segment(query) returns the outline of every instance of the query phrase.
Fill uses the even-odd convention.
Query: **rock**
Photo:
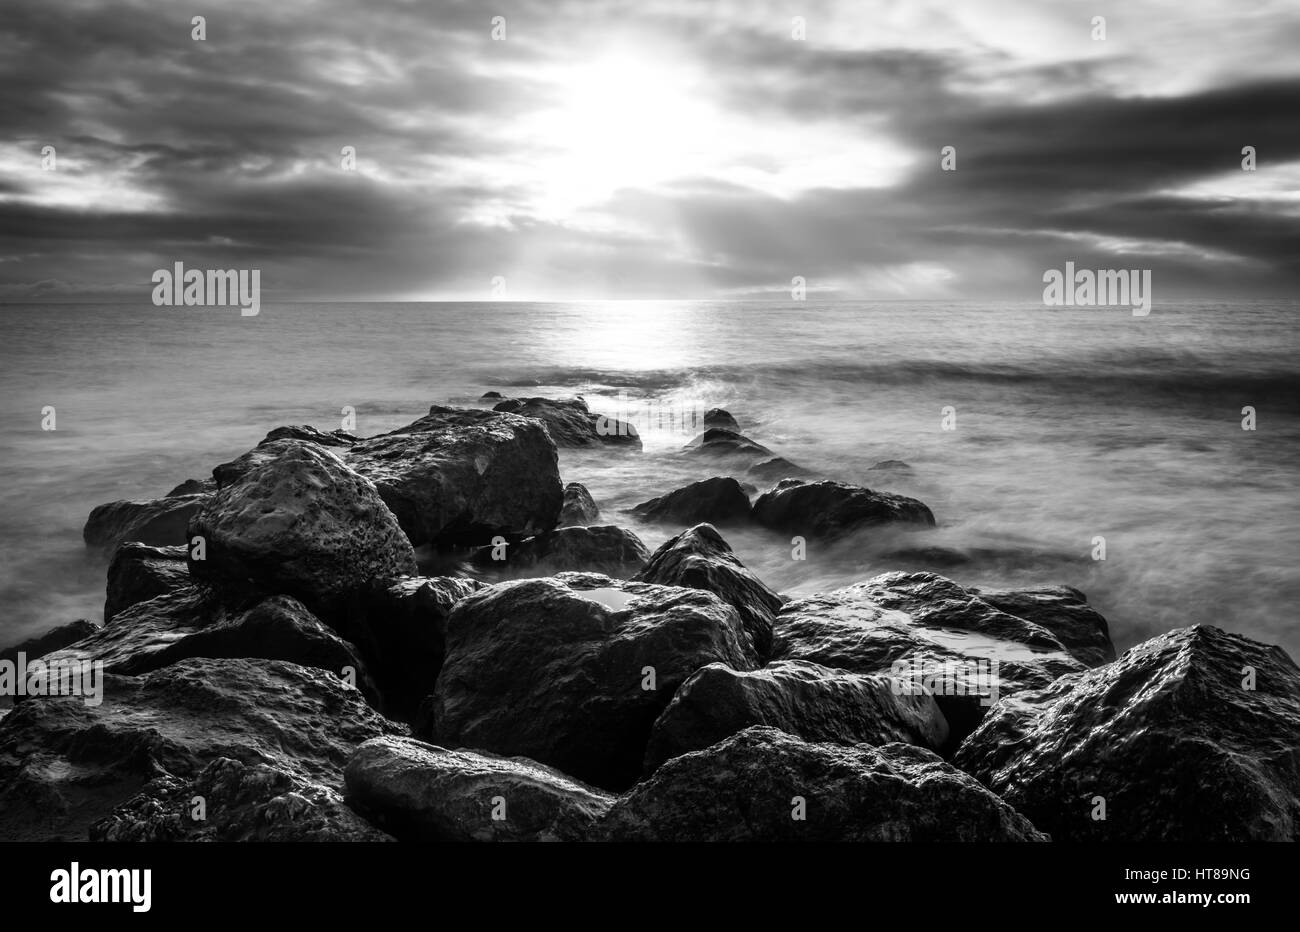
[[[759,497],[753,505],[753,517],[759,523],[774,530],[818,538],[830,538],[861,529],[890,524],[918,525],[924,527],[934,527],[935,519],[929,508],[915,499],[827,480],[812,482],[796,479],[784,479]]]
[[[751,727],[706,749],[669,760],[649,779],[618,799],[599,824],[596,839],[616,841],[814,841],[1047,841],[1025,818],[965,774],[945,763],[934,753],[912,745],[892,743],[879,747],[807,742],[771,727]],[[804,819],[791,818],[802,803]]]
[[[433,406],[428,415],[399,430],[357,443],[346,457],[349,465],[372,481],[415,547],[430,543],[442,546],[471,546],[489,543],[495,535],[518,539],[556,527],[563,499],[555,444],[537,419],[475,409],[458,409]]]
[[[408,721],[414,718],[421,701],[432,693],[444,661],[447,616],[458,601],[483,586],[478,580],[445,577],[418,577],[395,580],[377,580],[350,598],[348,608],[336,622],[336,629],[359,649],[382,697],[381,708],[387,717]]]
[[[786,478],[792,478],[805,477],[813,475],[811,471],[797,465],[782,457],[773,457],[759,461],[747,469],[746,474],[760,481],[767,482],[778,482]]]
[[[998,698],[1045,686],[1059,676],[1085,669],[1050,631],[1027,620],[1001,612],[950,580],[930,573],[886,573],[868,581],[786,604],[774,620],[773,659],[804,660],[857,673],[887,675],[896,680],[900,691],[930,690],[951,727],[948,751],[970,733]]]
[[[609,807],[613,798],[557,771],[523,758],[503,758],[474,752],[449,750],[408,738],[386,737],[369,740],[360,747],[344,771],[348,798],[357,809],[401,840],[451,842],[486,841],[584,841]],[[492,817],[495,809],[503,818]]]
[[[478,399],[483,402],[497,400],[501,400],[505,397],[500,392],[494,391],[487,391]]]
[[[975,559],[970,553],[959,549],[939,546],[911,547],[898,548],[881,554],[881,560],[894,563],[927,568],[948,569],[971,564]]]
[[[373,842],[394,840],[351,810],[337,791],[265,764],[247,764],[221,756],[202,769],[195,778],[187,780],[166,775],[149,782],[142,792],[88,828],[91,841],[136,842],[215,841],[224,842]],[[203,819],[194,818],[197,797],[202,799]]]
[[[167,493],[166,498],[180,497],[217,491],[216,481],[210,478],[204,479],[195,479],[191,478],[184,481]]]
[[[736,479],[724,477],[713,477],[678,489],[667,494],[636,505],[631,513],[641,520],[650,521],[692,524],[706,522],[723,524],[747,521],[750,513],[750,501]]]
[[[562,506],[558,521],[559,527],[588,526],[596,523],[600,516],[599,509],[586,487],[579,483],[571,482],[564,487]]]
[[[23,654],[27,661],[38,659],[77,642],[100,630],[100,625],[84,619],[53,628],[43,634],[26,640],[0,652],[0,662],[16,663],[19,653]]]
[[[108,816],[160,776],[193,779],[213,760],[227,757],[248,766],[265,765],[338,792],[342,788],[342,769],[356,747],[367,739],[397,732],[397,728],[369,708],[359,693],[326,672],[277,661],[203,658],[187,660],[143,676],[103,676],[102,705],[89,704],[80,697],[34,698],[22,702],[0,722],[0,836],[8,840],[86,840],[90,824]]]
[[[740,426],[734,417],[726,409],[712,408],[705,412],[703,418],[703,426],[707,428],[719,428],[739,433]]]
[[[650,557],[649,564],[634,577],[636,581],[708,591],[736,609],[756,655],[764,659],[771,653],[772,622],[784,601],[743,565],[716,529],[707,524],[700,524],[667,541]]]
[[[579,447],[612,444],[642,449],[642,442],[634,425],[614,418],[592,414],[583,398],[553,399],[534,397],[523,399],[507,399],[494,406],[493,410],[542,420],[557,447]]]
[[[1086,596],[1078,590],[1067,586],[1045,586],[1020,589],[999,589],[975,588],[970,590],[983,601],[1006,613],[1028,620],[1052,632],[1071,655],[1091,668],[1116,660],[1116,653],[1105,618],[1088,605]]]
[[[193,657],[250,658],[285,661],[326,670],[341,678],[350,667],[358,689],[372,701],[378,698],[358,651],[315,617],[300,603],[289,596],[274,596],[242,610],[229,608],[193,586],[127,608],[92,634],[46,657],[46,663],[100,661],[108,673],[137,676]]]
[[[646,773],[651,773],[667,760],[708,747],[753,725],[767,725],[808,741],[881,745],[898,741],[938,750],[948,742],[947,722],[932,696],[896,693],[890,678],[850,673],[800,661],[780,661],[756,671],[737,671],[716,663],[700,669],[684,683],[654,725],[646,756]]]
[[[629,530],[611,525],[586,527],[565,527],[501,548],[490,546],[475,551],[472,560],[477,565],[495,569],[518,571],[544,565],[553,572],[573,571],[605,573],[616,578],[629,578],[642,569],[650,558],[650,553],[638,536]],[[502,560],[495,559],[494,555],[505,556]]]
[[[187,536],[205,538],[206,559],[189,555],[189,572],[194,579],[243,596],[255,592],[293,595],[321,617],[332,618],[341,597],[374,579],[416,575],[414,550],[372,484],[322,447],[301,441],[279,439],[259,448],[264,456],[229,485],[224,485],[191,520]]]
[[[689,454],[716,457],[772,457],[772,451],[739,433],[733,430],[722,428],[707,428],[703,433],[688,443],[685,448]]]
[[[528,757],[596,786],[621,791],[639,775],[652,724],[683,681],[699,668],[717,660],[740,670],[758,665],[737,612],[712,594],[695,590],[616,581],[596,574],[562,574],[557,577],[506,582],[483,589],[458,603],[448,618],[447,656],[425,719],[417,729],[438,744]]]
[[[107,595],[104,610],[104,620],[109,621],[118,613],[133,605],[190,585],[185,546],[155,547],[126,541],[117,548],[109,565],[107,577]]]
[[[188,541],[186,533],[188,522],[211,498],[210,492],[197,494],[173,496],[149,501],[118,501],[96,506],[91,512],[83,529],[83,540],[88,547],[98,547],[110,554],[121,542],[132,541],[158,547],[178,545],[185,545]]]
[[[309,442],[326,447],[349,448],[359,442],[360,438],[340,429],[327,433],[311,426],[300,425],[279,427],[269,432],[260,445],[272,443],[278,440],[297,440]]]
[[[907,472],[911,472],[913,468],[906,462],[899,460],[888,460],[878,462],[869,467],[867,471]]]
[[[1205,625],[1174,630],[1130,649],[1113,664],[1063,677],[1042,690],[1020,693],[999,703],[959,750],[955,761],[1060,840],[1197,843],[1300,840],[1300,672],[1282,649]],[[1100,796],[1105,802],[1105,820],[1092,818]]]

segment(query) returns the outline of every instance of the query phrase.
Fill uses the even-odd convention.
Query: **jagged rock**
[[[153,547],[127,541],[117,548],[109,565],[107,576],[107,594],[104,609],[104,620],[109,621],[118,613],[136,604],[190,585],[185,546],[165,547]]]
[[[756,654],[761,658],[767,657],[771,650],[773,620],[784,601],[744,566],[714,527],[701,523],[664,543],[650,558],[649,563],[634,577],[635,581],[704,590],[714,594],[737,610]]]
[[[638,536],[629,530],[611,525],[586,527],[565,527],[501,548],[490,546],[475,551],[472,559],[476,565],[497,569],[524,570],[543,564],[553,572],[572,571],[604,573],[617,578],[628,578],[642,569],[650,558],[650,553]]]
[[[646,756],[646,773],[653,772],[666,760],[710,746],[751,726],[767,725],[808,741],[881,745],[897,741],[938,750],[948,742],[948,724],[931,695],[898,694],[890,678],[850,673],[800,661],[780,661],[754,671],[735,671],[718,662],[699,669],[682,686],[654,725]]]
[[[1044,689],[1020,693],[999,703],[959,749],[955,761],[1061,841],[1190,842],[1297,841],[1300,835],[1300,671],[1282,649],[1204,625],[1174,630],[1130,649],[1113,664],[1062,677]],[[1100,800],[1105,804],[1105,819],[1095,819]]]
[[[0,651],[0,662],[15,663],[20,652],[28,661],[40,658],[77,642],[100,630],[100,625],[83,619],[50,629],[42,634]]]
[[[1044,586],[1019,589],[1001,589],[975,588],[970,590],[983,601],[1006,613],[1026,619],[1051,631],[1072,655],[1088,666],[1093,667],[1114,661],[1117,655],[1105,618],[1088,605],[1086,595],[1070,586]]]
[[[773,659],[803,660],[859,673],[889,675],[903,688],[932,691],[950,726],[949,748],[968,735],[997,699],[1023,690],[1041,688],[1059,676],[1085,668],[1050,631],[1027,620],[1001,612],[950,580],[930,573],[887,573],[867,581],[786,604],[774,620]]]
[[[620,790],[630,785],[639,774],[652,724],[684,680],[700,667],[719,660],[739,670],[758,666],[737,612],[712,594],[696,590],[617,581],[597,574],[562,574],[554,578],[519,580],[488,587],[458,602],[448,619],[447,658],[419,732],[440,744],[528,757],[602,788]]]
[[[499,535],[517,539],[556,527],[563,500],[555,443],[538,420],[506,413],[432,406],[428,415],[396,431],[358,442],[348,454],[347,463],[372,481],[414,545],[482,545]]]
[[[750,513],[750,501],[736,479],[727,477],[713,477],[678,489],[667,494],[636,505],[632,511],[633,516],[645,521],[668,522],[692,524],[706,522],[723,524],[748,521]]]
[[[345,770],[347,793],[352,805],[402,841],[585,841],[597,819],[609,809],[612,797],[548,767],[523,758],[504,758],[468,751],[449,750],[408,738],[389,737],[372,739],[361,746]]]
[[[99,505],[92,510],[83,529],[83,539],[87,546],[100,548],[110,554],[121,542],[132,541],[159,547],[187,544],[186,533],[188,522],[211,498],[210,492],[187,495],[177,495],[149,501],[118,501]]]
[[[447,617],[455,603],[483,586],[477,580],[449,577],[416,577],[397,580],[377,580],[351,597],[347,608],[335,623],[336,629],[359,649],[382,697],[382,708],[387,717],[405,720],[413,719],[421,701],[432,693],[444,661]]]
[[[212,478],[198,479],[190,478],[179,484],[166,494],[165,498],[180,497],[217,491],[217,484]]]
[[[773,457],[772,451],[736,431],[723,428],[707,428],[704,432],[688,443],[685,448],[689,454],[716,457]]]
[[[206,559],[197,559],[194,551],[189,554],[189,572],[194,579],[243,596],[253,592],[291,594],[324,618],[333,616],[337,600],[374,579],[417,574],[413,547],[373,486],[331,452],[309,442],[278,439],[259,448],[264,457],[225,486],[191,519],[188,535],[205,539]]]
[[[228,607],[197,588],[191,586],[130,606],[89,636],[46,656],[46,663],[99,661],[110,674],[140,675],[192,657],[227,658],[254,658],[285,661],[326,670],[342,678],[350,667],[355,684],[370,700],[378,697],[358,651],[312,615],[299,601],[287,596],[273,596],[241,610]]]
[[[703,418],[703,427],[708,428],[719,428],[739,433],[740,426],[734,417],[726,409],[712,408],[705,412]]]
[[[0,836],[8,840],[86,840],[90,824],[108,816],[160,776],[191,779],[216,758],[231,758],[249,766],[263,764],[338,792],[342,784],[342,769],[360,742],[399,730],[368,707],[359,693],[327,672],[277,661],[203,658],[186,660],[143,676],[104,676],[102,704],[95,705],[73,696],[27,699],[0,721]]]
[[[617,800],[599,824],[596,839],[619,841],[1047,841],[1030,822],[979,784],[926,749],[904,744],[846,746],[807,742],[770,727],[751,727],[706,749],[671,759],[652,776]]]
[[[265,764],[247,764],[221,756],[207,765],[191,780],[165,775],[158,778],[108,816],[90,825],[90,841],[130,842],[220,841],[225,842],[370,842],[394,840],[351,810],[337,791]]]
[[[797,465],[782,457],[770,457],[754,464],[747,469],[746,474],[760,481],[767,482],[778,482],[786,478],[794,478],[805,477],[813,475],[811,471]]]
[[[564,447],[580,447],[607,444],[622,445],[641,450],[642,442],[634,425],[614,418],[592,414],[583,398],[553,399],[534,397],[522,399],[509,399],[499,402],[492,410],[539,419],[543,422],[556,445]]]
[[[812,482],[796,479],[784,479],[753,502],[753,517],[758,523],[778,531],[820,538],[830,538],[863,528],[895,523],[932,527],[936,523],[929,508],[915,499],[827,480]]]
[[[564,487],[563,502],[557,525],[562,527],[594,525],[599,519],[600,515],[598,507],[586,487],[579,483],[571,482]]]

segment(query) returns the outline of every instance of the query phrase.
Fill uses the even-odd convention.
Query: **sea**
[[[745,435],[788,460],[830,478],[916,497],[932,508],[939,526],[931,531],[870,532],[833,545],[810,541],[801,553],[789,537],[749,526],[723,529],[740,559],[775,589],[794,598],[851,584],[886,571],[927,569],[925,551],[960,555],[931,568],[972,587],[1074,585],[1105,616],[1120,650],[1171,628],[1205,623],[1277,644],[1300,658],[1300,526],[1296,508],[1300,437],[1300,308],[1295,301],[1158,303],[1142,318],[1127,309],[962,302],[739,301],[528,303],[265,303],[254,317],[233,308],[159,308],[149,304],[0,306],[0,647],[78,618],[102,619],[106,557],[82,545],[82,526],[94,505],[117,499],[151,499],[249,449],[274,427],[301,423],[332,431],[353,412],[356,433],[369,436],[406,424],[435,404],[476,405],[488,390],[515,397],[581,395],[596,412],[632,418],[644,438],[640,454],[609,448],[560,450],[561,476],[588,486],[608,522],[634,528],[651,550],[681,528],[637,523],[628,513],[636,504],[698,479],[729,474],[764,489],[738,469],[682,452],[699,429],[694,414],[715,406],[732,412]],[[893,459],[911,468],[871,469]]]

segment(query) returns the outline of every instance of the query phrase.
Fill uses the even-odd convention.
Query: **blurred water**
[[[252,319],[230,309],[81,306],[0,306],[0,434],[6,439],[0,467],[0,645],[78,617],[101,617],[105,560],[82,548],[80,532],[89,509],[104,500],[154,497],[254,445],[270,428],[296,422],[338,428],[342,406],[354,406],[361,435],[389,430],[423,413],[430,403],[471,402],[489,388],[507,395],[583,393],[594,409],[613,411],[621,392],[636,403],[717,405],[731,410],[749,436],[787,458],[844,480],[916,495],[932,507],[942,527],[907,543],[983,549],[983,559],[945,571],[963,584],[1070,583],[1084,590],[1107,617],[1121,647],[1176,625],[1211,623],[1300,651],[1292,608],[1300,599],[1300,534],[1294,508],[1300,433],[1296,303],[1157,305],[1148,318],[1134,318],[1128,309],[917,303],[834,304],[628,302],[572,305],[483,304],[267,305]],[[676,452],[689,436],[650,431],[642,456],[562,450],[564,479],[586,482],[611,522],[630,523],[620,510],[719,470]],[[757,530],[724,532],[745,562],[780,591],[800,595],[852,582],[897,566],[862,539],[792,560],[789,541]],[[915,471],[896,476],[867,470],[887,458],[907,461]],[[638,528],[651,548],[675,529]],[[1240,429],[1244,405],[1257,408],[1258,430]],[[41,408],[57,410],[57,431],[41,431]],[[941,408],[956,408],[956,431],[941,431]],[[1092,539],[1107,540],[1106,562],[1091,560]]]

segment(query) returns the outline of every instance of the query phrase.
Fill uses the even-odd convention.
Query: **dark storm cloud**
[[[490,42],[488,13],[471,3],[230,3],[207,13],[208,41],[191,42],[190,10],[155,2],[65,3],[7,0],[0,44],[0,299],[75,294],[129,295],[170,262],[263,268],[267,291],[284,298],[483,294],[496,273],[548,297],[692,296],[780,287],[796,274],[844,294],[881,273],[964,296],[1034,296],[1043,270],[1070,258],[1100,267],[1146,267],[1192,291],[1288,293],[1300,282],[1300,214],[1278,166],[1300,162],[1300,77],[1243,73],[1231,62],[1188,61],[1186,68],[1214,73],[1189,87],[1143,94],[1131,89],[1142,55],[1087,56],[1086,39],[1053,60],[1029,56],[1035,32],[998,46],[950,21],[940,41],[858,48],[844,29],[828,44],[791,42],[788,13],[760,6],[663,3],[508,4],[509,43]],[[665,70],[692,63],[705,71],[717,107],[759,126],[832,126],[843,139],[880,140],[904,160],[887,184],[869,174],[823,185],[816,178],[783,193],[703,173],[617,190],[581,216],[543,217],[526,169],[547,154],[547,143],[522,136],[530,115],[565,103],[550,71],[603,49],[611,36],[634,37]],[[1195,186],[1237,174],[1244,144],[1258,147],[1260,166],[1240,199]],[[1287,43],[1299,18],[1255,15],[1242,41]],[[365,173],[339,171],[340,148],[355,145]],[[958,171],[939,172],[939,149],[957,146]],[[59,172],[38,169],[43,145],[57,147]],[[1262,44],[1235,52],[1247,64],[1277,50]],[[756,143],[752,165],[778,159]],[[1188,32],[1202,42],[1208,25]],[[1221,42],[1236,34],[1229,18]]]

